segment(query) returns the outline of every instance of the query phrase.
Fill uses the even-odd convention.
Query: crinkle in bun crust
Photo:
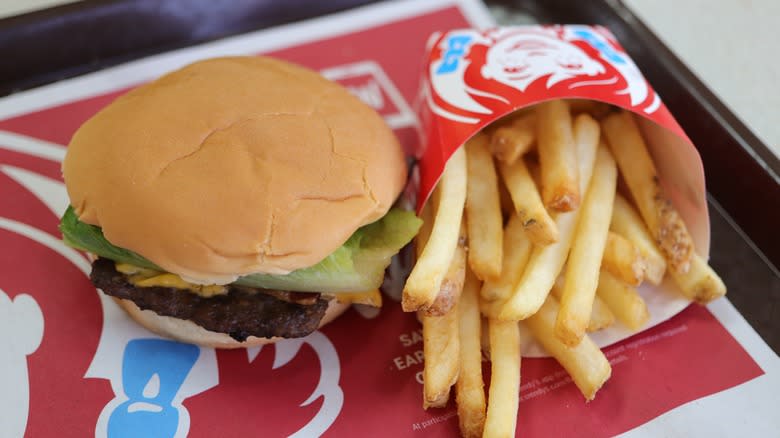
[[[112,244],[137,252],[165,270],[199,283],[226,283],[241,275],[260,272],[279,274],[314,265],[343,244],[357,228],[383,217],[405,185],[406,169],[402,149],[380,116],[342,87],[305,68],[265,57],[230,57],[202,61],[177,70],[121,96],[82,126],[74,135],[62,169],[71,201],[81,221],[102,227],[104,235]]]

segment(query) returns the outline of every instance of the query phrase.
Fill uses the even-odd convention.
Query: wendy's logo
[[[521,91],[525,91],[531,83],[544,78],[548,89],[560,82],[579,76],[594,76],[605,72],[604,66],[593,59],[579,47],[554,36],[532,32],[515,32],[500,37],[487,50],[485,62],[481,70],[482,76],[487,79],[492,79]]]
[[[430,112],[450,121],[470,125],[476,125],[520,106],[529,105],[552,97],[572,97],[593,98],[640,110],[648,114],[655,112],[661,105],[660,98],[651,88],[636,66],[612,37],[607,30],[599,27],[571,25],[567,26],[533,26],[500,28],[483,31],[467,30],[452,31],[441,36],[432,48],[432,57],[422,89],[421,95]]]

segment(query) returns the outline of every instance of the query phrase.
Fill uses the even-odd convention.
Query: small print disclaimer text
[[[412,431],[420,431],[424,430],[429,427],[440,423],[445,422],[457,415],[457,411],[452,411],[442,415],[433,417],[421,422],[417,422],[412,424]]]

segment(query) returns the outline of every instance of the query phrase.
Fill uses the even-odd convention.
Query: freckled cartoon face
[[[559,81],[577,76],[590,76],[604,72],[604,67],[592,59],[584,52],[572,44],[542,35],[534,34],[513,34],[505,37],[490,48],[487,53],[486,62],[482,69],[482,75],[486,78],[495,80],[523,91],[536,79],[549,76],[547,84],[548,88]]]

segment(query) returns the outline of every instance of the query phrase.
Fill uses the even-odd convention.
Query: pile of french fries
[[[648,308],[636,288],[645,281],[658,286],[668,272],[686,298],[703,304],[724,295],[727,290],[719,277],[697,253],[685,224],[660,187],[655,167],[633,115],[603,103],[580,100],[553,100],[519,111],[492,124],[454,153],[422,214],[425,224],[416,240],[417,261],[404,288],[402,303],[404,311],[416,311],[424,329],[424,408],[446,406],[454,385],[461,432],[466,437],[507,437],[515,435],[520,387],[520,324],[524,324],[539,344],[563,366],[586,399],[591,401],[612,373],[609,362],[587,333],[611,326],[616,320],[632,330],[640,330],[649,318]],[[486,400],[482,372],[483,349],[491,361],[491,381]],[[482,345],[482,320],[486,320],[488,345]]]

